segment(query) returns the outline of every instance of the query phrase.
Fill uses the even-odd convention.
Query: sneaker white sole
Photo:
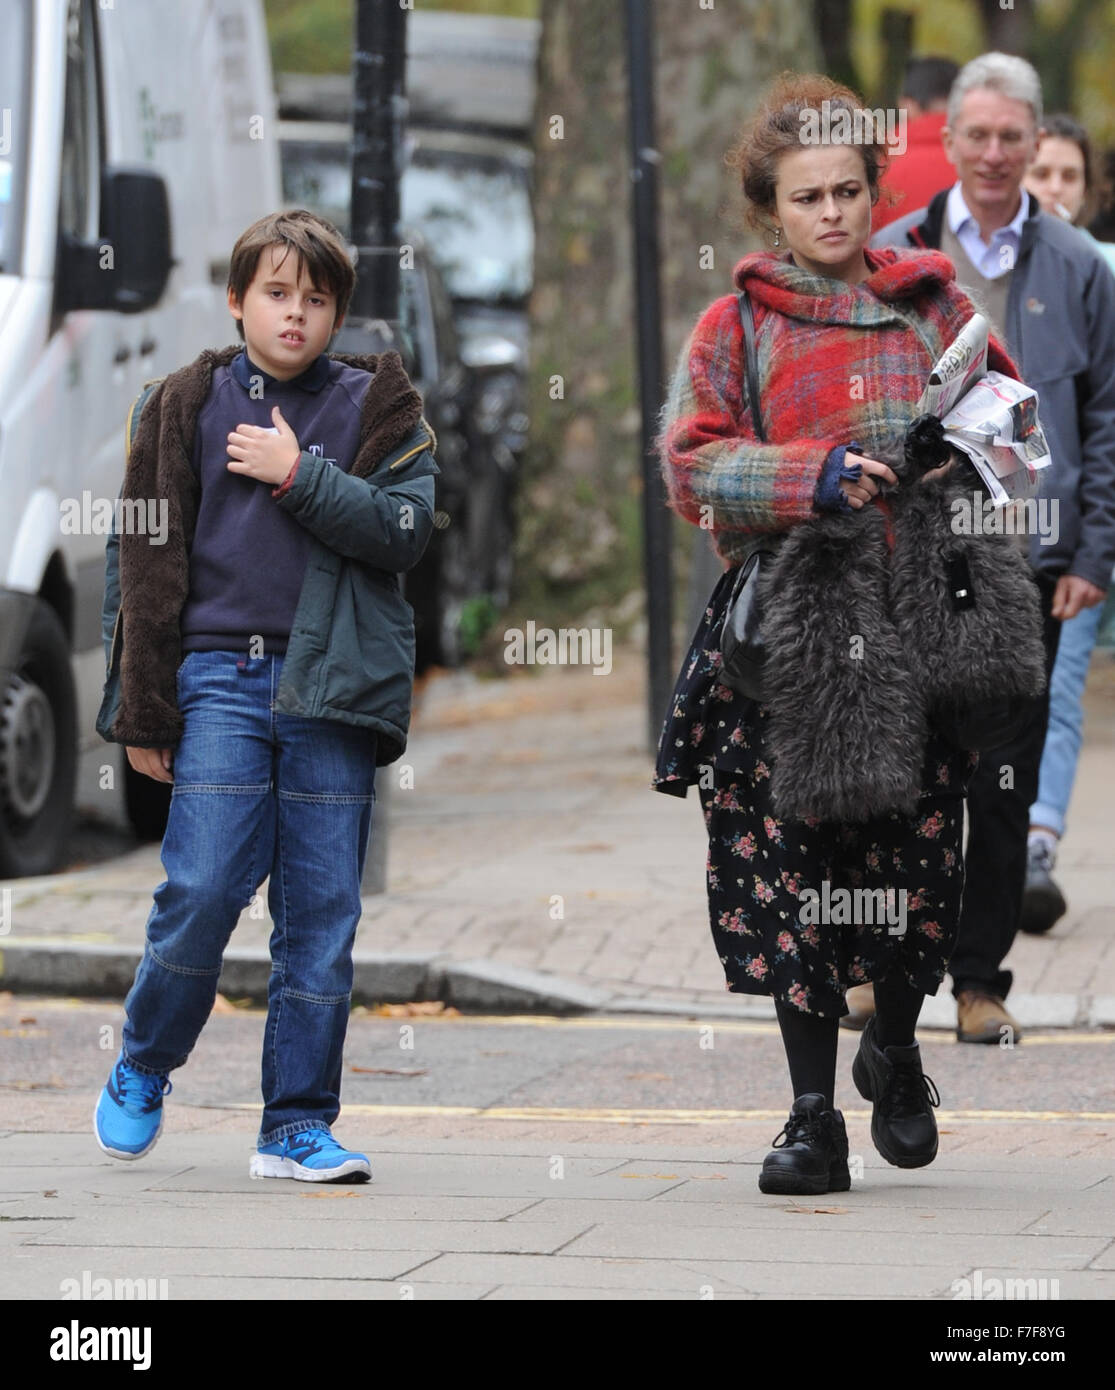
[[[253,1179],[276,1178],[287,1178],[300,1181],[319,1182],[347,1181],[352,1182],[367,1181],[371,1179],[371,1169],[368,1161],[353,1158],[333,1168],[310,1169],[290,1159],[255,1152],[251,1157],[249,1175]]]
[[[101,1140],[97,1120],[100,1098],[99,1096],[94,1108],[93,1125],[94,1135],[99,1148],[107,1155],[121,1160],[130,1161],[139,1159],[150,1153],[161,1134],[163,1123],[163,1119],[161,1114],[158,1128],[151,1140],[143,1150],[136,1152],[117,1150],[110,1147]]]

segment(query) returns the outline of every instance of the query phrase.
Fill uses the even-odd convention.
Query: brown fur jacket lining
[[[113,726],[114,739],[129,746],[174,747],[181,738],[184,722],[176,704],[176,673],[182,659],[180,615],[189,593],[189,561],[201,490],[191,464],[198,415],[208,396],[214,368],[229,364],[244,349],[237,345],[214,351],[204,350],[193,363],[167,376],[146,401],[127,465],[122,495],[126,499],[167,499],[168,530],[164,545],[151,544],[148,536],[126,532],[118,538],[123,646],[121,661],[119,712]],[[387,455],[405,441],[421,423],[422,399],[408,378],[397,351],[374,355],[329,354],[331,359],[373,374],[362,404],[360,445],[349,475],[367,478]]]

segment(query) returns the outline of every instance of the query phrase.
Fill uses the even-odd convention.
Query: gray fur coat
[[[955,534],[953,499],[971,499],[981,486],[966,462],[944,478],[924,481],[899,449],[885,457],[901,482],[881,488],[880,499],[854,512],[823,516],[792,528],[761,572],[758,591],[763,642],[768,653],[764,676],[772,766],[771,797],[779,816],[857,822],[894,811],[910,815],[916,807],[925,744],[934,710],[1005,697],[1039,697],[1045,689],[1045,655],[1039,594],[1028,562],[1010,534]],[[948,556],[966,559],[971,607],[954,606]]]

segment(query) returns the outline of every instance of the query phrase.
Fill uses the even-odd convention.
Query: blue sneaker
[[[167,1076],[142,1073],[125,1063],[121,1054],[118,1058],[97,1103],[94,1115],[94,1131],[99,1147],[108,1155],[126,1160],[139,1159],[152,1149],[161,1132],[163,1117],[163,1097],[173,1089]]]
[[[326,1128],[316,1128],[299,1132],[275,1143],[259,1147],[250,1160],[250,1178],[292,1178],[296,1180],[314,1182],[365,1183],[371,1179],[370,1163],[365,1154],[345,1150]]]

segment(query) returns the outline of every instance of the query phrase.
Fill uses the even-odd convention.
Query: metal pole
[[[658,152],[655,146],[653,30],[653,0],[626,0],[626,31],[628,54],[630,132],[638,360],[641,412],[645,588],[647,596],[648,686],[648,746],[655,750],[673,683],[671,664],[672,608],[671,518],[653,444],[663,389],[658,230]]]
[[[397,321],[399,297],[399,188],[406,109],[405,86],[406,27],[407,10],[395,0],[357,0],[353,68],[353,156],[351,210],[351,234],[363,262],[351,306],[353,317]]]
[[[407,109],[405,94],[406,8],[394,0],[357,0],[353,62],[353,146],[350,238],[358,249],[357,281],[345,324],[334,340],[333,351],[356,354],[376,353],[395,346],[399,319],[400,269],[399,186],[403,154],[403,135]],[[392,767],[378,769],[371,837],[361,883],[364,893],[386,892]]]

